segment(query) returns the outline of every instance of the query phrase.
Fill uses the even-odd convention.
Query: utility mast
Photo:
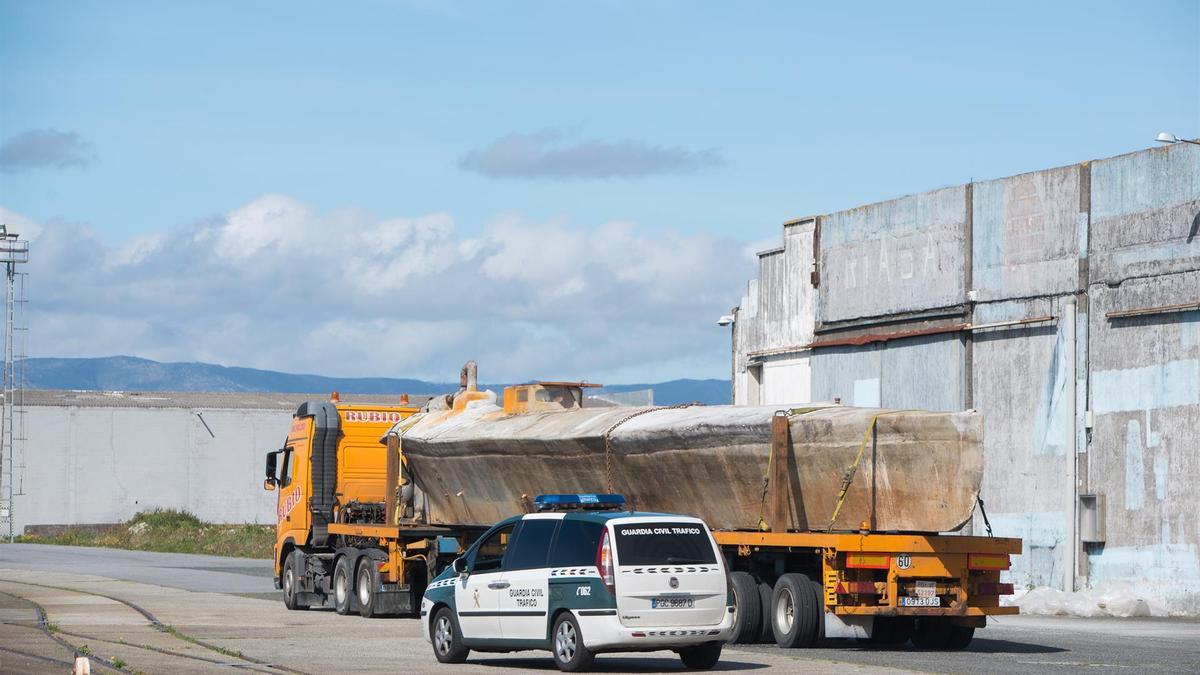
[[[23,444],[25,440],[24,401],[24,373],[26,328],[23,324],[25,303],[25,285],[26,273],[18,272],[18,265],[28,263],[28,242],[20,239],[18,234],[9,232],[6,225],[0,224],[0,261],[5,267],[6,294],[5,298],[3,362],[1,382],[3,399],[0,414],[0,528],[6,528],[8,540],[12,543],[15,533],[14,498],[23,492],[16,473],[24,469]],[[21,456],[20,464],[16,459],[19,451]]]

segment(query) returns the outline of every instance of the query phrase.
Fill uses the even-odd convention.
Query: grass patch
[[[275,535],[275,527],[262,525],[218,525],[204,522],[186,511],[164,509],[138,513],[128,522],[98,532],[96,528],[67,529],[48,535],[22,535],[17,542],[118,548],[122,549],[199,554],[249,558],[271,558]]]

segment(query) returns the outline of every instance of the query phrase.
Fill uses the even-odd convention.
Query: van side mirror
[[[467,574],[469,570],[466,558],[464,557],[459,557],[454,560],[452,564],[452,568],[455,573],[461,576]]]

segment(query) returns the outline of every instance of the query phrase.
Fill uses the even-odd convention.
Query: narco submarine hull
[[[497,405],[494,395],[465,386],[457,395],[434,400],[429,410],[395,426],[388,434],[400,437],[400,452],[415,490],[408,490],[416,516],[425,523],[488,524],[532,508],[532,498],[541,493],[619,492],[637,509],[697,515],[717,530],[853,531],[956,532],[970,520],[980,489],[983,465],[982,416],[976,412],[921,412],[819,405],[783,410],[774,406],[584,407],[578,383],[541,383],[507,388],[503,406]]]

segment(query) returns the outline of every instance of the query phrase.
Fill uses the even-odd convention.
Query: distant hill
[[[165,363],[129,356],[114,356],[97,358],[30,358],[25,361],[26,387],[36,389],[66,389],[144,391],[170,391],[318,393],[335,390],[346,394],[436,394],[457,390],[458,382],[432,382],[414,379],[392,378],[342,378],[196,363]],[[663,382],[607,386],[595,393],[609,392],[616,393],[652,388],[656,405],[672,405],[688,402],[711,404],[730,403],[730,385],[727,380],[707,379],[679,379]],[[505,384],[486,384],[481,386],[499,391]]]

